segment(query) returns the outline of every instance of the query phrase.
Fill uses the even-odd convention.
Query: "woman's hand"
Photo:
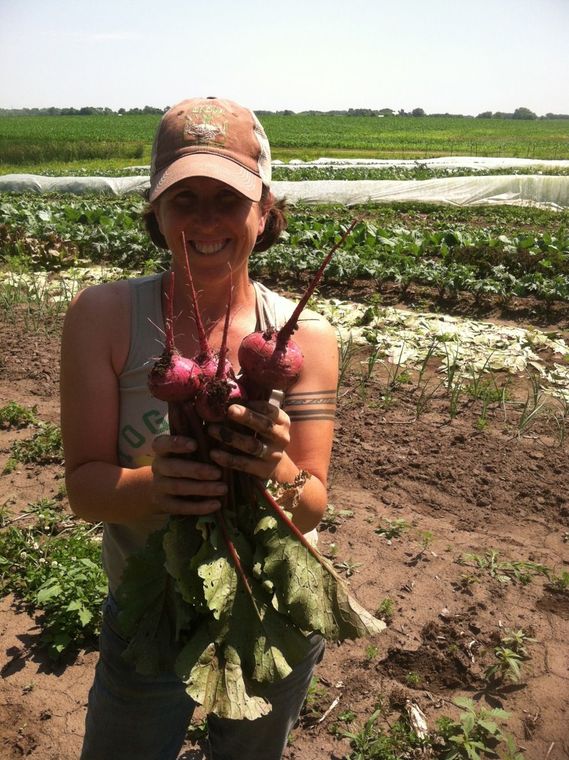
[[[212,459],[221,466],[241,471],[264,480],[270,478],[279,464],[290,441],[290,420],[287,414],[275,405],[264,401],[253,401],[244,406],[236,403],[229,407],[227,414],[228,423],[235,423],[241,427],[239,432],[227,424],[210,424],[207,429],[209,435],[214,439],[224,444],[224,448],[213,448],[210,453]],[[241,429],[246,427],[250,432]]]
[[[154,459],[152,465],[153,481],[152,486],[153,490],[152,498],[159,514],[202,515],[217,511],[221,506],[222,500],[227,491],[227,485],[221,481],[222,470],[214,464],[201,463],[187,455],[193,455],[197,448],[195,440],[182,436],[160,435],[153,441]]]

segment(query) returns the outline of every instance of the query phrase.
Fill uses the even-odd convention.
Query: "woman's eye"
[[[234,192],[227,190],[221,192],[218,196],[218,200],[221,205],[227,206],[231,206],[236,205],[240,202],[241,197]]]
[[[176,194],[173,200],[177,205],[184,206],[193,205],[195,202],[195,195],[190,192],[183,192]]]

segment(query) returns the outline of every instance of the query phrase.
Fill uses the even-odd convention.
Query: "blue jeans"
[[[196,704],[187,694],[183,683],[174,673],[150,677],[139,674],[120,656],[127,643],[119,634],[116,619],[117,607],[114,599],[110,596],[105,604],[100,644],[100,656],[89,696],[85,736],[81,760],[176,760],[180,751]],[[312,649],[308,658],[297,666],[288,677],[267,687],[263,694],[273,705],[268,715],[254,721],[221,719],[213,715],[208,718],[211,760],[279,760],[284,750],[289,732],[297,720],[309,686],[313,670],[322,657],[324,646],[321,636],[313,635]]]

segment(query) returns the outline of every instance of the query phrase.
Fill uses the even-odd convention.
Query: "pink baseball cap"
[[[269,143],[263,127],[252,111],[229,100],[213,98],[186,99],[169,109],[162,118],[153,144],[149,201],[153,202],[167,189],[182,179],[197,176],[209,177],[222,181],[253,201],[260,200],[263,185],[269,186],[271,179],[271,160]]]

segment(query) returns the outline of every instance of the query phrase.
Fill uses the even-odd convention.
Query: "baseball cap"
[[[188,177],[203,176],[221,180],[251,200],[256,201],[260,200],[263,184],[269,186],[271,178],[271,166],[270,147],[264,129],[252,111],[232,101],[210,97],[187,99],[170,108],[162,118],[153,143],[149,200],[153,202],[163,192],[177,182]]]

